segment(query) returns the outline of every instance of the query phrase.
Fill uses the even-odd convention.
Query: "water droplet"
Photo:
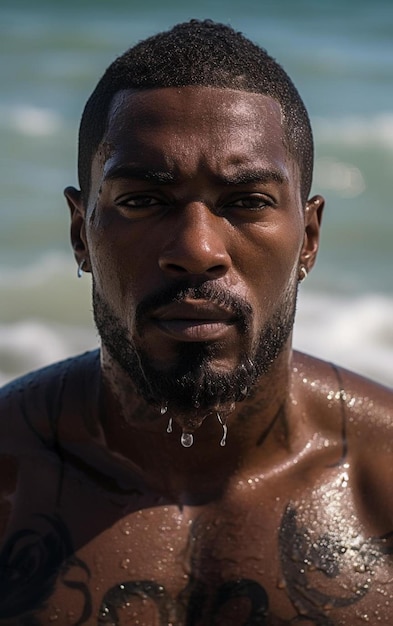
[[[249,368],[250,369],[252,370],[254,367],[254,363],[252,359],[248,356],[247,355],[247,360]]]
[[[245,396],[246,396],[248,392],[248,388],[246,385],[245,387],[241,389],[241,394]]]
[[[124,525],[121,526],[120,529],[124,536],[125,535],[129,535],[131,532],[131,526],[130,522],[125,522]]]
[[[222,446],[222,447],[226,445],[226,441],[228,429],[227,425],[223,421],[219,413],[217,411],[217,418],[219,422],[222,426],[223,430],[223,434],[222,438],[220,442],[220,446]]]
[[[168,408],[168,405],[167,404],[163,404],[160,409],[161,416],[162,415],[163,415],[167,412]]]
[[[173,422],[172,417],[170,417],[168,423],[166,431],[167,433],[171,433],[172,431],[172,424]]]
[[[365,573],[366,571],[366,565],[363,563],[358,563],[360,564],[355,564],[355,571],[361,573]]]
[[[190,433],[183,432],[181,436],[181,442],[182,446],[187,448],[192,446],[193,444],[193,435]]]

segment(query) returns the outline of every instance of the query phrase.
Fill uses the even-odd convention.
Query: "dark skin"
[[[0,553],[0,589],[0,624],[125,624],[189,626],[315,624],[323,626],[390,623],[393,601],[392,394],[388,389],[291,350],[291,337],[249,396],[229,411],[227,445],[220,446],[223,429],[215,416],[190,405],[189,412],[169,406],[165,415],[138,395],[126,374],[103,345],[100,362],[90,357],[69,364],[55,433],[43,417],[50,393],[33,407],[34,385],[50,390],[61,376],[52,370],[36,375],[25,396],[32,424],[26,425],[25,409],[11,410],[16,390],[1,398],[1,523],[4,550]],[[93,274],[97,291],[163,374],[176,361],[178,343],[212,342],[218,346],[209,364],[215,372],[229,373],[240,359],[241,337],[223,309],[202,301],[158,311],[137,329],[134,312],[140,301],[152,292],[178,280],[214,282],[251,303],[253,313],[247,342],[253,346],[260,330],[273,316],[287,293],[294,299],[302,267],[311,270],[317,254],[323,199],[318,195],[302,203],[299,167],[287,150],[279,105],[264,95],[202,87],[118,93],[112,105],[107,132],[93,162],[91,191],[86,205],[79,190],[65,190],[72,217],[72,239],[76,260]],[[179,444],[182,430],[195,435],[190,449]],[[173,417],[173,433],[167,433],[168,416]],[[157,172],[146,181],[146,172]]]

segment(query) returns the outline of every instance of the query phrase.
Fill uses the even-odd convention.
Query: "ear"
[[[78,267],[82,269],[82,262],[83,264],[83,271],[90,271],[90,262],[86,234],[85,219],[86,213],[81,191],[73,187],[68,187],[63,191],[70,210],[71,220],[71,225],[70,234],[72,247],[74,251],[74,256],[78,265]]]
[[[305,229],[304,240],[299,259],[300,265],[305,269],[307,274],[311,269],[315,262],[319,246],[320,230],[323,210],[325,202],[323,197],[319,195],[316,195],[307,201],[304,214],[305,224]]]

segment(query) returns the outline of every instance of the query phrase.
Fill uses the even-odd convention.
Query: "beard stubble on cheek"
[[[220,348],[220,344],[199,342],[178,344],[176,362],[165,371],[158,368],[143,348],[138,348],[130,335],[127,327],[115,314],[111,306],[99,293],[93,281],[93,308],[95,322],[103,344],[112,358],[122,369],[130,379],[137,393],[151,405],[158,408],[170,405],[172,410],[186,413],[196,409],[207,412],[217,410],[217,407],[244,400],[261,377],[268,372],[284,347],[293,327],[296,305],[297,283],[289,286],[271,316],[260,329],[254,342],[251,336],[252,309],[248,303],[223,290],[206,283],[197,288],[175,286],[165,291],[149,296],[138,305],[135,315],[137,334],[142,334],[147,313],[155,308],[183,298],[202,298],[230,308],[236,315],[240,345],[238,363],[228,372],[217,371],[213,364]]]

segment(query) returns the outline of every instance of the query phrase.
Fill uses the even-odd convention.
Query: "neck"
[[[250,469],[262,455],[267,461],[290,447],[291,429],[288,417],[291,362],[291,351],[289,347],[281,353],[267,374],[262,377],[250,396],[232,406],[226,406],[224,411],[200,411],[194,406],[187,415],[172,412],[170,406],[165,412],[158,407],[152,407],[137,395],[131,382],[124,372],[110,357],[104,349],[102,352],[102,376],[101,421],[108,450],[131,462],[136,470],[150,486],[167,495],[194,494],[194,498],[209,496],[216,497],[234,474]],[[194,442],[189,448],[183,444],[190,442],[190,434]],[[224,435],[227,427],[228,433],[225,441]]]

